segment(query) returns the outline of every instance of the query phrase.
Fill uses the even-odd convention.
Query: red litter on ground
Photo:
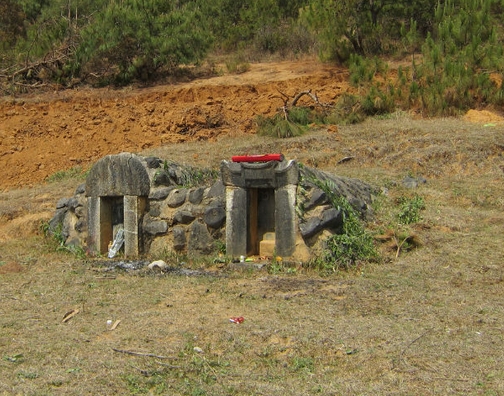
[[[232,317],[229,319],[231,323],[240,324],[244,322],[244,317]]]

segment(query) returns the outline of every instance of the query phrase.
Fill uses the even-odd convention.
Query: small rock
[[[167,205],[172,208],[178,207],[182,205],[185,201],[186,200],[187,190],[185,189],[174,189],[170,194],[167,200]]]
[[[159,168],[162,162],[162,160],[156,157],[148,157],[147,156],[146,161],[148,168],[153,169],[155,169]]]
[[[412,189],[417,188],[420,184],[424,184],[428,182],[427,181],[425,178],[421,177],[415,178],[407,176],[403,181],[403,185],[407,188],[411,188]]]

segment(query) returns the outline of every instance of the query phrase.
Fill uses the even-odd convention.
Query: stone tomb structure
[[[92,167],[84,184],[77,187],[74,197],[60,199],[56,206],[56,212],[49,224],[49,230],[61,232],[65,245],[81,247],[91,255],[106,255],[120,229],[125,241],[119,253],[128,259],[148,254],[154,258],[172,253],[196,256],[217,254],[225,244],[227,256],[235,258],[253,255],[270,257],[275,255],[300,261],[306,261],[322,252],[326,238],[342,230],[343,217],[339,209],[332,206],[329,197],[312,181],[317,180],[331,186],[336,194],[343,195],[365,219],[371,214],[372,187],[358,180],[340,177],[299,165],[293,160],[250,162],[221,161],[220,178],[205,185],[194,185],[194,174],[201,174],[202,170],[153,157],[143,157],[128,153],[105,156]]]
[[[141,222],[146,211],[150,189],[150,179],[146,169],[138,157],[128,152],[113,156],[107,156],[99,160],[91,169],[86,181],[88,232],[87,246],[89,251],[104,254],[108,252],[110,244],[114,239],[121,228],[124,232],[124,255],[128,257],[136,257],[144,251],[142,242]]]
[[[250,255],[271,256],[276,255],[288,257],[294,253],[297,234],[297,221],[295,209],[297,188],[299,180],[299,171],[296,161],[281,161],[253,162],[241,162],[221,161],[221,176],[226,189],[226,252],[232,256]]]

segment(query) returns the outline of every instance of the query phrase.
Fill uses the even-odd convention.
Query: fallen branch
[[[79,313],[80,311],[79,309],[75,309],[66,313],[63,318],[62,323],[66,323],[67,322]]]
[[[176,359],[175,357],[163,356],[158,355],[149,353],[144,353],[132,351],[124,350],[113,348],[111,349],[114,351],[120,353],[136,356],[151,357],[159,359]]]
[[[400,357],[402,357],[406,351],[408,349],[415,343],[425,336],[433,331],[433,329],[430,329],[428,330],[416,338],[407,345],[401,352]]]
[[[306,95],[310,96],[315,103],[320,104],[320,103],[317,96],[311,93],[311,88],[310,90],[304,91],[301,92],[296,95],[292,102],[292,107],[294,107],[298,104],[297,103],[302,96]]]
[[[277,98],[283,100],[284,104],[282,108],[284,112],[288,112],[289,108],[296,107],[300,99],[305,95],[310,97],[318,106],[323,107],[334,107],[327,103],[321,103],[317,95],[313,93],[311,89],[304,91],[299,92],[292,100],[291,104],[288,103],[290,98],[288,95],[277,89],[278,93],[283,96],[273,96],[273,98]]]
[[[18,82],[16,82],[15,85],[24,87],[29,88],[37,88],[47,86],[47,84],[43,83],[37,82],[33,84],[29,84]]]
[[[403,357],[406,351],[415,343],[433,331],[433,329],[429,329],[413,340],[403,349],[399,355],[398,360],[398,362],[404,361],[402,362],[406,363]],[[395,367],[394,367],[391,369],[395,369]]]

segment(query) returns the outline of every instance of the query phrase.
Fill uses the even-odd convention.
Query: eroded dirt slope
[[[33,185],[42,181],[56,172],[79,166],[85,169],[102,156],[126,151],[135,152],[168,144],[201,140],[211,140],[223,135],[237,136],[241,133],[254,133],[254,116],[272,114],[283,104],[279,91],[292,97],[301,91],[311,89],[323,103],[331,103],[342,93],[349,90],[346,71],[312,61],[294,62],[253,64],[248,72],[238,75],[227,75],[181,84],[159,86],[143,89],[86,89],[62,91],[16,98],[5,98],[0,101],[0,190]],[[303,100],[312,101],[306,95]]]

